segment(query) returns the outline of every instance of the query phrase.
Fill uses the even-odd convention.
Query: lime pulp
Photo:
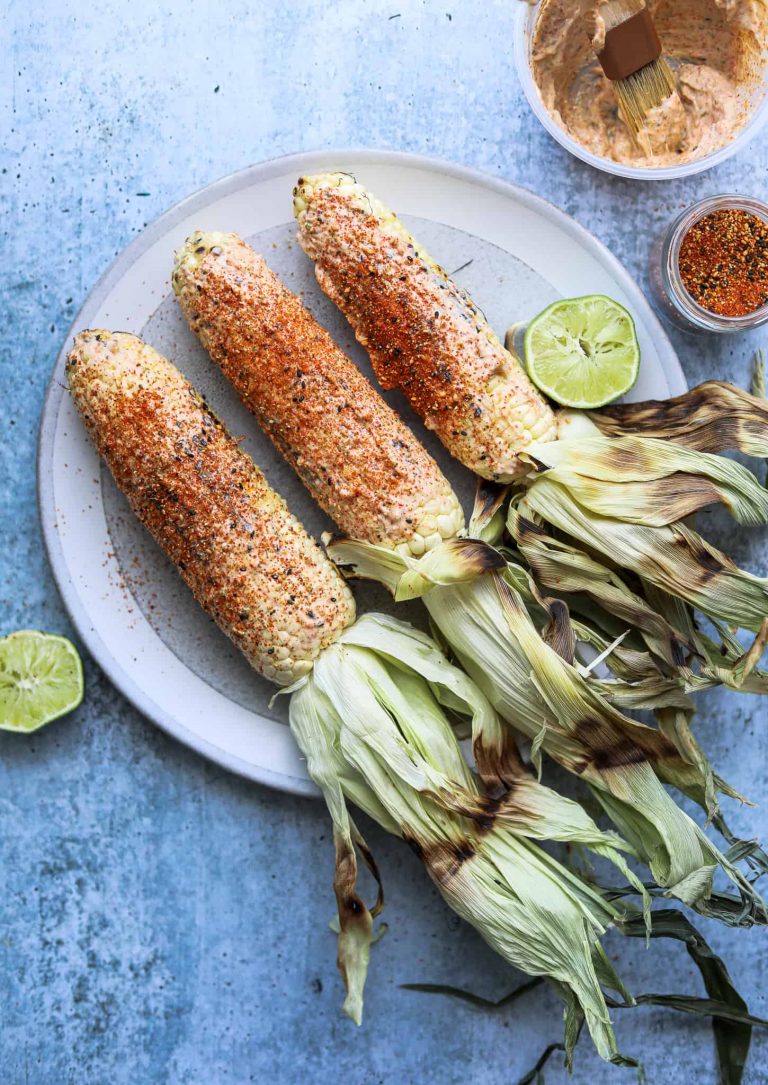
[[[77,707],[82,700],[84,689],[82,664],[78,653],[73,644],[64,637],[31,630],[21,630],[0,639],[0,730],[28,733],[34,731]]]
[[[640,350],[632,317],[619,303],[604,295],[592,295],[554,302],[528,325],[524,343],[526,363],[531,380],[546,395],[560,405],[581,409],[595,409],[611,402],[628,392],[636,382],[640,363]]]

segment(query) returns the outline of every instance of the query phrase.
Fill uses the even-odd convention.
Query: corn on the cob
[[[189,323],[274,443],[331,517],[352,537],[371,538],[388,547],[418,556],[463,529],[463,516],[458,500],[434,461],[300,301],[280,281],[259,256],[235,234],[196,233],[178,254],[173,275],[173,287]]]
[[[574,1026],[583,1010],[601,1055],[620,1062],[601,985],[623,990],[600,945],[599,935],[619,914],[602,896],[531,843],[546,836],[582,843],[613,860],[628,878],[634,878],[616,849],[630,850],[616,835],[603,833],[580,807],[527,778],[521,781],[520,797],[502,801],[482,795],[469,772],[442,705],[496,730],[498,725],[489,702],[467,677],[450,664],[428,638],[393,620],[369,615],[353,625],[354,605],[345,583],[190,385],[172,365],[131,334],[90,331],[77,336],[66,367],[73,398],[97,446],[136,513],[176,565],[202,605],[259,670],[281,685],[298,678],[290,709],[291,726],[332,815],[336,850],[335,888],[340,922],[339,965],[347,987],[346,1011],[359,1022],[374,917],[383,903],[381,895],[370,912],[356,892],[357,851],[378,879],[375,864],[345,805],[350,798],[415,848],[448,902],[510,961],[553,979],[563,994]]]
[[[506,350],[476,305],[414,240],[395,216],[349,174],[330,173],[300,178],[293,197],[299,240],[306,253],[314,260],[319,285],[346,315],[362,345],[366,348],[379,381],[386,388],[401,388],[415,409],[456,458],[483,478],[511,482],[525,472],[517,454],[531,443],[556,437],[555,415],[529,381],[516,358]]]
[[[134,335],[94,330],[77,335],[67,366],[69,384],[76,403],[95,442],[138,517],[169,556],[200,603],[259,672],[282,686],[308,673],[323,648],[355,619],[355,607],[349,588],[251,460],[234,441],[175,367]]]

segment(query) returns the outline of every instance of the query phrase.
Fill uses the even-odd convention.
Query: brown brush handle
[[[612,81],[619,81],[627,78],[648,65],[659,59],[662,53],[662,45],[649,10],[645,8],[606,33],[604,49],[597,56],[605,75]]]

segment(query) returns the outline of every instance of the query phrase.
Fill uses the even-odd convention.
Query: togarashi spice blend
[[[682,243],[679,258],[679,268],[682,281],[687,291],[698,304],[714,314],[726,317],[747,316],[768,303],[768,223],[753,213],[737,208],[717,210],[707,215],[689,229]]]

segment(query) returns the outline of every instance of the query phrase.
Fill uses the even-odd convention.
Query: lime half
[[[525,354],[529,375],[538,388],[558,404],[579,409],[593,409],[606,405],[629,391],[637,379],[640,361],[640,351],[633,319],[624,307],[603,294],[562,300],[551,305],[529,324],[525,337]]]
[[[0,729],[19,732],[32,732],[77,707],[82,700],[84,688],[82,663],[76,649],[67,638],[31,630],[21,630],[0,639]]]

